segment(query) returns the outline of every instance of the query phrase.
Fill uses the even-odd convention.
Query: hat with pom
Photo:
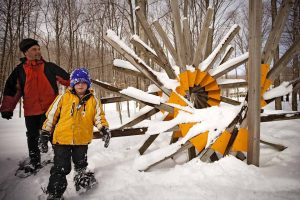
[[[87,85],[89,89],[91,85],[91,81],[89,73],[87,69],[85,68],[77,68],[79,69],[75,69],[71,74],[70,79],[70,85],[73,89],[75,85],[80,82],[83,82],[87,84]]]
[[[23,39],[20,43],[19,46],[20,50],[24,53],[30,48],[35,45],[38,45],[39,47],[38,41],[31,38],[25,38],[27,39]]]

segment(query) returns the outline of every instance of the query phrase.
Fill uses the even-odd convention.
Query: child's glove
[[[7,120],[12,119],[13,113],[14,112],[1,112],[1,114],[2,118],[7,119]]]
[[[107,127],[103,126],[100,131],[102,134],[103,135],[102,139],[104,142],[104,146],[106,149],[109,145],[109,142],[111,137],[111,133],[109,129]]]
[[[51,138],[51,134],[50,132],[45,130],[41,130],[39,141],[39,148],[42,153],[47,153],[48,151],[48,140],[49,142]]]

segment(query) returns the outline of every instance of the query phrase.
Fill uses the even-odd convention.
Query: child
[[[71,157],[73,161],[75,170],[75,175],[74,179],[76,190],[84,189],[88,189],[91,185],[97,183],[92,172],[86,172],[86,167],[88,166],[87,157],[88,144],[91,142],[93,135],[93,126],[95,126],[102,132],[105,143],[105,147],[108,147],[110,137],[111,137],[107,122],[100,101],[94,96],[92,91],[89,90],[91,83],[88,71],[84,68],[80,68],[73,71],[70,78],[70,88],[62,95],[58,96],[49,108],[46,114],[47,118],[42,127],[41,139],[41,143],[47,146],[48,139],[52,138],[52,141],[54,153],[54,166],[51,168],[49,182],[47,189],[48,194],[49,194],[47,199],[60,199],[66,189],[67,185],[66,175],[70,173],[71,169]]]

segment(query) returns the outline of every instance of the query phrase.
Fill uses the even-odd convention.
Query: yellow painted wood
[[[181,131],[174,131],[173,133],[173,137],[176,138],[178,138],[183,137]]]
[[[204,87],[209,84],[213,82],[214,81],[216,80],[213,78],[208,74],[207,74],[200,83],[200,86],[203,87]]]
[[[269,70],[270,65],[268,64],[261,64],[261,85],[260,83],[261,87],[263,86],[267,76],[267,74]]]
[[[220,89],[216,81],[213,81],[213,82],[205,86],[205,91],[209,91],[218,90]]]
[[[221,99],[220,90],[216,90],[214,91],[209,91],[208,93],[208,97],[212,99],[219,100],[220,102]]]
[[[195,85],[199,85],[204,78],[207,74],[206,72],[203,72],[198,69],[197,72],[195,83]]]
[[[245,128],[240,128],[237,136],[234,142],[231,150],[234,151],[240,151],[247,152],[248,142],[248,130]]]
[[[203,150],[207,143],[208,133],[208,131],[207,131],[203,133],[201,133],[197,136],[191,139],[190,142],[194,145],[198,152],[201,152]]]
[[[229,141],[231,134],[229,132],[225,130],[220,136],[213,144],[211,147],[213,149],[223,155],[224,155],[225,151]]]
[[[215,99],[209,98],[207,102],[210,106],[216,106],[220,104],[220,101]]]
[[[171,103],[183,106],[187,106],[187,103],[183,100],[174,92],[172,92],[167,102],[167,103]]]
[[[272,81],[270,79],[266,79],[263,86],[262,85],[261,91],[262,96],[270,87],[272,85]]]
[[[197,123],[186,123],[184,124],[179,124],[179,127],[181,131],[183,137],[186,135],[190,128],[196,124]]]
[[[189,89],[188,74],[188,73],[189,72],[185,71],[181,73],[180,72],[179,76],[181,88],[186,91],[187,90]]]
[[[181,88],[183,87],[179,86],[176,88],[176,92],[183,96],[185,96],[186,95],[186,91],[183,89]]]
[[[197,70],[194,70],[193,72],[189,70],[187,71],[188,75],[188,79],[189,87],[193,87],[195,83],[197,72]]]
[[[262,97],[260,103],[261,107],[263,107],[267,105],[267,103]]]

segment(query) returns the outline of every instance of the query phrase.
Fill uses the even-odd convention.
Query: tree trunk
[[[299,21],[300,13],[300,3],[298,0],[298,2],[294,4],[294,11],[293,28],[293,35],[294,43],[300,36],[300,24],[299,26],[300,20]],[[299,78],[299,67],[300,69],[298,56],[297,53],[293,59],[293,79]],[[297,97],[297,92],[298,94],[299,90],[294,90],[292,93],[292,109],[293,111],[297,111],[298,106]]]

